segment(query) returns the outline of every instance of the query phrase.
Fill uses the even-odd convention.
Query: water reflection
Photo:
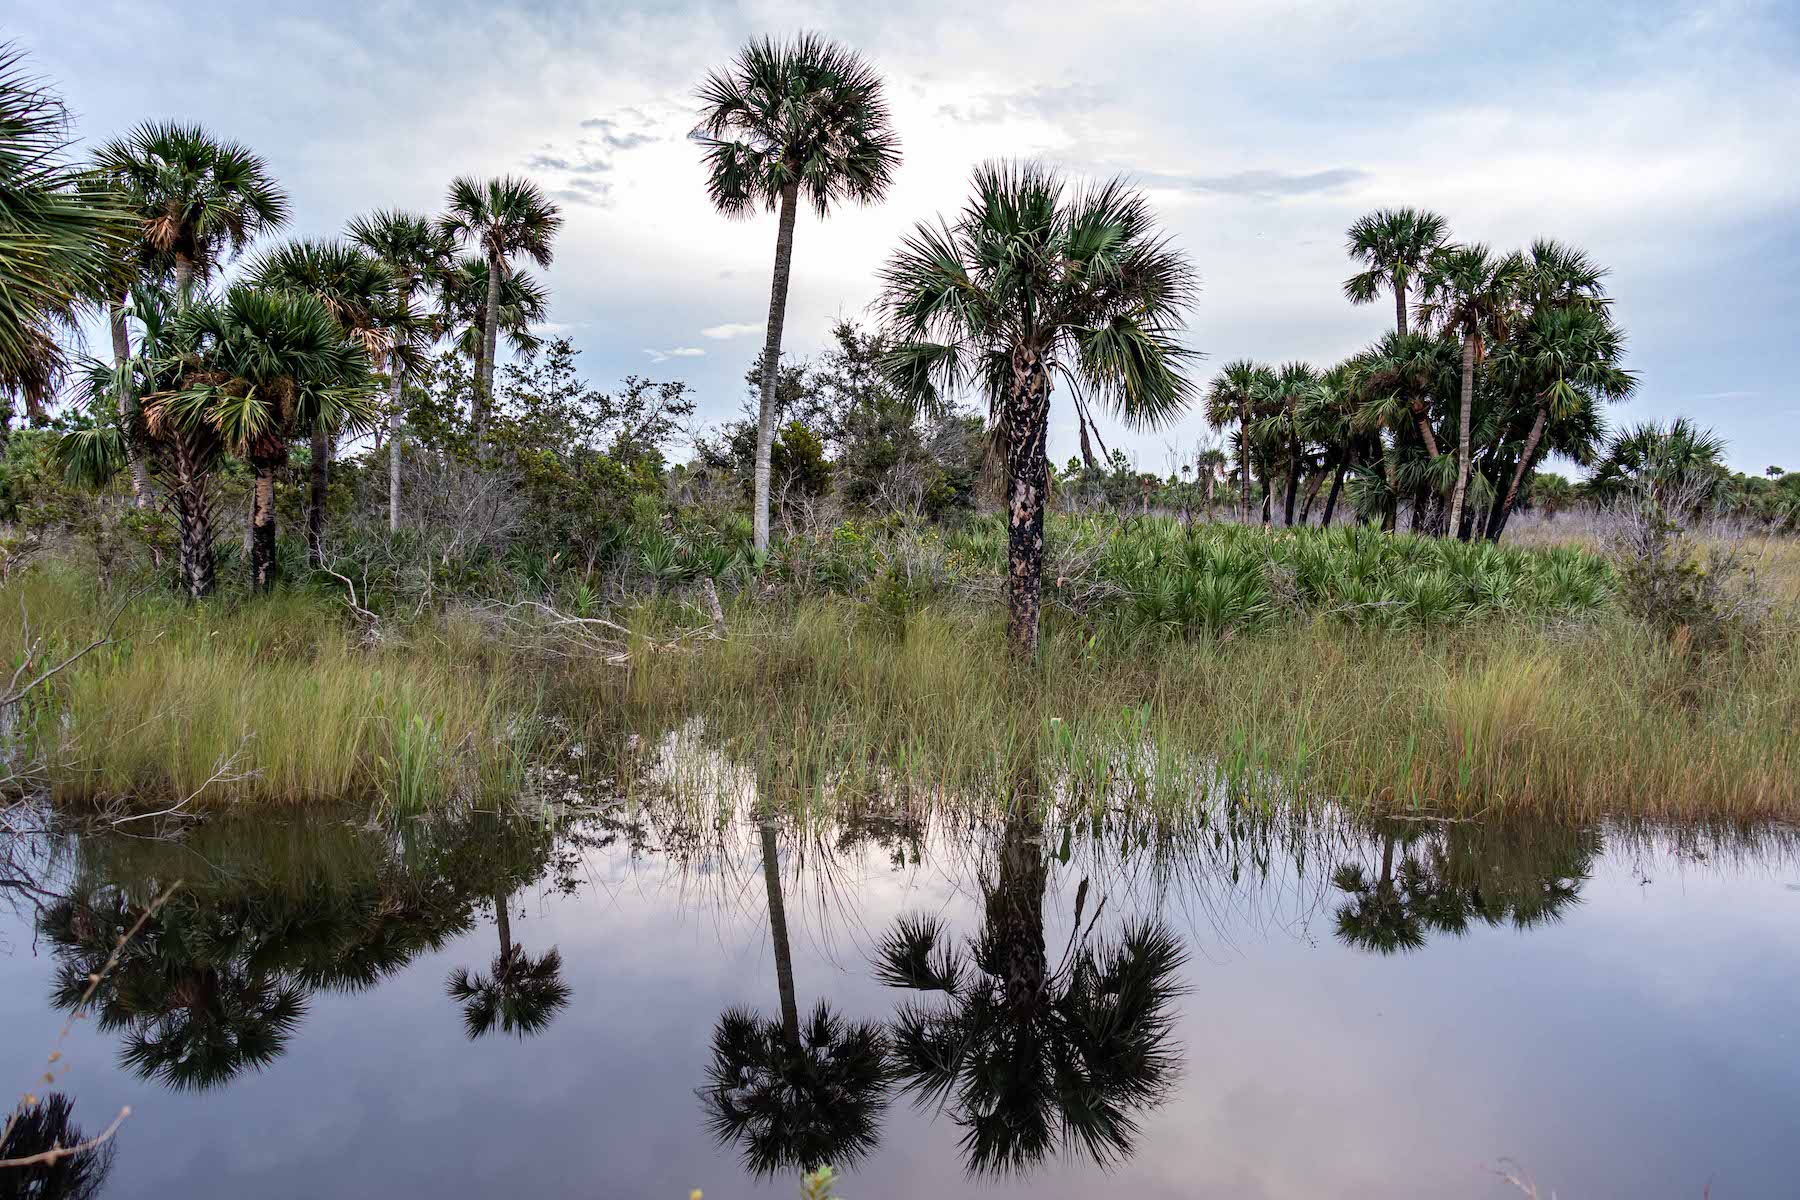
[[[1559,919],[1566,908],[1577,902],[1603,844],[1598,829],[1510,822],[1488,823],[1383,820],[1363,823],[1380,849],[1379,868],[1373,872],[1358,859],[1342,862],[1332,876],[1334,888],[1346,898],[1335,911],[1337,937],[1360,950],[1389,954],[1420,949],[1432,933],[1463,934],[1473,922],[1527,929]]]
[[[563,979],[561,954],[554,946],[535,958],[511,939],[510,893],[499,893],[491,900],[500,950],[485,974],[461,966],[453,970],[445,983],[447,995],[462,1007],[466,1031],[471,1039],[485,1035],[498,1026],[503,1032],[522,1037],[542,1032],[569,1001],[572,991]]]
[[[1044,909],[1049,872],[1036,796],[1017,792],[999,832],[995,870],[982,880],[983,919],[977,932],[959,946],[935,915],[901,917],[880,946],[876,970],[882,982],[933,997],[902,1004],[893,1023],[894,1067],[905,1091],[924,1107],[945,1109],[960,1128],[966,1169],[977,1174],[1030,1170],[1054,1152],[1078,1148],[1101,1164],[1130,1154],[1142,1111],[1163,1101],[1179,1067],[1169,1034],[1183,951],[1171,930],[1159,920],[1133,920],[1115,941],[1094,938],[1104,901],[1083,924],[1090,883],[1084,877],[1077,891],[1069,941],[1054,967],[1048,952]]]
[[[23,1102],[0,1123],[0,1162],[36,1159],[48,1156],[48,1160],[0,1169],[0,1200],[90,1200],[101,1192],[113,1165],[116,1146],[110,1139],[68,1155],[54,1155],[57,1150],[83,1146],[89,1136],[72,1119],[73,1101],[61,1092],[51,1092]]]

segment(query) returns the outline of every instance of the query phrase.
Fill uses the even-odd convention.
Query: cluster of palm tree
[[[1637,380],[1622,364],[1626,339],[1612,317],[1604,270],[1576,248],[1542,238],[1522,252],[1500,254],[1481,244],[1451,242],[1444,218],[1432,212],[1398,208],[1370,213],[1348,231],[1348,253],[1363,269],[1344,282],[1344,292],[1353,303],[1369,303],[1388,291],[1395,303],[1395,328],[1369,348],[1323,371],[1302,362],[1276,367],[1242,360],[1225,366],[1207,389],[1207,417],[1233,437],[1243,520],[1250,520],[1253,483],[1261,483],[1263,523],[1271,523],[1274,489],[1283,487],[1283,523],[1307,522],[1317,493],[1331,483],[1320,519],[1329,524],[1348,475],[1359,515],[1394,529],[1402,503],[1410,503],[1415,531],[1497,541],[1543,459],[1554,452],[1586,465],[1595,461],[1605,437],[1604,405],[1629,397]],[[1295,496],[1304,486],[1307,500],[1296,515]]]

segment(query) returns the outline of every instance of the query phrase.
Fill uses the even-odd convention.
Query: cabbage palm
[[[439,282],[440,311],[437,319],[457,349],[470,357],[477,378],[483,374],[487,360],[484,343],[487,324],[489,274],[486,259],[467,256],[453,266]],[[529,272],[515,268],[500,280],[497,336],[504,336],[513,353],[530,358],[543,344],[530,328],[548,316],[548,294]]]
[[[340,240],[295,239],[265,254],[252,269],[251,276],[259,286],[315,297],[338,324],[344,337],[356,343],[371,361],[386,353],[395,343],[403,315],[398,303],[398,284],[395,275],[383,262],[356,246]],[[317,567],[324,562],[323,537],[329,485],[329,463],[338,428],[324,419],[307,423],[311,452],[307,522],[307,542],[310,561]],[[367,426],[359,420],[358,431]]]
[[[692,136],[704,146],[709,199],[727,217],[747,217],[762,209],[778,212],[777,240],[763,355],[754,477],[753,546],[760,552],[768,547],[771,466],[781,348],[798,205],[803,198],[822,220],[841,202],[871,203],[884,197],[901,159],[898,139],[891,128],[881,78],[856,52],[815,34],[803,33],[788,43],[764,37],[746,45],[728,67],[711,73],[697,91],[702,108]]]
[[[1078,889],[1071,939],[1060,964],[1048,955],[1043,909],[1048,880],[1040,822],[1030,809],[1017,804],[1001,828],[994,880],[985,883],[984,919],[979,933],[958,947],[935,916],[904,916],[883,941],[876,962],[876,977],[888,985],[940,996],[938,1002],[903,1004],[894,1023],[894,1061],[902,1085],[922,1106],[946,1106],[960,1127],[966,1164],[976,1175],[1026,1170],[1053,1152],[1081,1150],[1103,1165],[1129,1155],[1138,1129],[1138,1113],[1162,1102],[1177,1071],[1176,1053],[1167,1045],[1183,952],[1174,935],[1159,922],[1133,923],[1116,943],[1094,943],[1092,918],[1083,927],[1087,882]]]
[[[570,1000],[571,990],[561,976],[562,962],[556,947],[535,958],[511,940],[509,895],[499,893],[492,898],[500,949],[486,975],[463,968],[453,970],[446,983],[447,994],[463,1007],[466,1033],[473,1040],[496,1028],[522,1038],[543,1031]]]
[[[1297,492],[1302,470],[1302,453],[1307,438],[1301,409],[1316,396],[1319,384],[1319,373],[1307,363],[1289,361],[1276,372],[1273,387],[1265,392],[1266,407],[1263,417],[1256,425],[1259,435],[1284,455],[1287,464],[1284,503],[1284,525],[1290,527],[1294,524]]]
[[[1222,429],[1229,425],[1236,425],[1241,488],[1240,521],[1249,523],[1252,474],[1251,460],[1251,414],[1262,401],[1262,396],[1275,387],[1276,380],[1273,368],[1247,360],[1239,360],[1226,365],[1208,386],[1205,402],[1207,420],[1216,428]]]
[[[1408,331],[1407,314],[1410,288],[1430,257],[1447,237],[1447,223],[1442,216],[1428,211],[1404,208],[1395,210],[1378,210],[1354,221],[1347,234],[1347,254],[1366,268],[1343,283],[1345,294],[1355,304],[1374,302],[1383,288],[1392,292],[1396,311],[1395,333],[1403,337]]]
[[[1176,340],[1181,321],[1195,294],[1195,275],[1186,257],[1158,232],[1147,199],[1118,179],[1071,189],[1057,172],[1036,163],[991,163],[976,169],[973,198],[955,222],[918,226],[882,271],[883,301],[893,348],[883,361],[902,393],[919,404],[941,409],[947,396],[975,387],[987,397],[995,444],[1005,452],[1009,535],[1009,636],[1017,656],[1030,656],[1037,650],[1048,476],[1048,418],[1053,379],[1065,379],[1079,414],[1100,403],[1136,426],[1158,426],[1184,410],[1194,391],[1184,369],[1193,354]]]
[[[451,182],[442,228],[448,235],[479,250],[486,262],[488,291],[485,304],[482,349],[471,416],[473,428],[479,434],[493,401],[492,387],[501,307],[500,288],[503,280],[513,272],[512,259],[523,255],[546,269],[552,261],[552,243],[563,222],[557,207],[533,181],[509,176],[482,181],[465,175]]]
[[[1471,439],[1476,364],[1484,357],[1487,345],[1506,339],[1517,298],[1517,290],[1526,269],[1520,254],[1499,256],[1480,243],[1442,247],[1431,255],[1422,282],[1420,319],[1462,339],[1462,374],[1458,427],[1458,454],[1456,478],[1446,527],[1453,532],[1461,530],[1462,511],[1469,488],[1472,458]]]
[[[102,1193],[116,1153],[116,1143],[111,1140],[71,1153],[70,1149],[82,1146],[88,1138],[72,1118],[73,1102],[65,1093],[51,1091],[39,1096],[23,1098],[11,1114],[0,1120],[0,1196],[13,1200],[93,1200]],[[13,1160],[31,1159],[59,1150],[59,1156],[25,1166],[15,1165]]]
[[[128,215],[115,195],[69,164],[64,152],[69,133],[67,113],[59,97],[25,73],[22,53],[10,44],[0,44],[0,392],[18,396],[34,417],[40,416],[67,366],[56,333],[75,324],[79,310],[125,287],[117,268],[131,239]]]
[[[205,374],[165,404],[188,410],[219,428],[228,449],[248,462],[254,471],[251,553],[253,586],[265,591],[273,586],[276,572],[274,490],[274,472],[286,463],[291,439],[306,432],[317,438],[323,433],[371,428],[376,420],[368,357],[362,346],[350,340],[320,298],[308,293],[240,286],[232,288],[219,304],[195,304],[176,317],[188,343],[206,366]]]
[[[347,230],[351,242],[387,267],[396,286],[396,336],[405,332],[399,325],[411,326],[416,336],[424,331],[416,326],[413,311],[414,294],[420,287],[435,286],[450,268],[450,241],[426,215],[396,210],[379,210],[367,216],[353,219]],[[404,420],[404,379],[410,347],[407,337],[394,336],[385,350],[389,392],[389,523],[391,533],[399,530],[402,465],[402,431]]]

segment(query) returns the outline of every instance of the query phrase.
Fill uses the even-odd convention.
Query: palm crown
[[[805,32],[789,43],[763,37],[748,44],[727,68],[711,73],[698,90],[703,112],[692,136],[705,146],[709,197],[719,210],[733,216],[747,215],[760,207],[775,208],[790,188],[803,195],[822,218],[837,201],[871,202],[885,193],[901,160],[898,138],[891,129],[879,75],[853,51],[818,35]]]
[[[503,272],[512,257],[522,255],[547,268],[552,260],[552,243],[563,221],[556,207],[531,180],[509,176],[482,181],[466,176],[453,180],[448,194],[448,213],[442,222],[442,230],[450,237],[477,245],[491,262],[500,262]]]
[[[1347,232],[1347,255],[1366,268],[1343,283],[1346,297],[1358,304],[1373,302],[1384,287],[1393,293],[1396,304],[1396,332],[1406,333],[1406,308],[1409,286],[1432,253],[1444,242],[1448,229],[1446,220],[1436,213],[1408,208],[1375,211],[1356,220]]]
[[[260,157],[240,144],[217,140],[200,127],[172,122],[143,123],[124,138],[105,144],[97,155],[97,166],[125,192],[140,222],[142,265],[156,272],[172,270],[182,286],[189,278],[208,279],[223,258],[242,251],[261,234],[282,227],[287,220],[290,205]]]

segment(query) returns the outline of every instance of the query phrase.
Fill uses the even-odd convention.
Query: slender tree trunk
[[[498,938],[503,962],[510,964],[513,957],[514,947],[510,930],[510,893],[496,893],[492,898],[494,908]]]
[[[1259,460],[1261,488],[1261,523],[1264,528],[1272,526],[1272,480],[1269,465],[1266,459]]]
[[[769,547],[771,467],[782,336],[790,277],[797,204],[798,183],[792,183],[782,191],[763,358],[754,477],[753,516],[753,547],[762,552]]]
[[[1422,400],[1413,399],[1408,402],[1414,415],[1415,423],[1429,457],[1435,459],[1439,454],[1439,446],[1430,423],[1428,410]]]
[[[1047,367],[1036,349],[1016,345],[1011,354],[1011,378],[1006,399],[1009,536],[1009,604],[1008,633],[1015,659],[1028,660],[1038,651],[1045,512],[1048,485],[1047,426],[1050,381]]]
[[[1534,466],[1537,451],[1547,423],[1547,408],[1540,405],[1508,488],[1487,533],[1488,539],[1497,542],[1500,538],[1521,491],[1523,482]]]
[[[403,369],[396,349],[390,349],[389,414],[389,524],[391,533],[398,532],[400,527],[401,481],[403,467],[402,444]]]
[[[761,826],[763,868],[782,1017],[783,1033],[791,1049],[800,1049],[799,1021],[790,945],[777,856],[776,828],[772,822],[764,822]]]
[[[1284,526],[1293,527],[1295,520],[1297,494],[1300,480],[1301,466],[1297,446],[1292,446],[1290,453],[1284,499]]]
[[[266,462],[256,462],[254,475],[251,529],[251,561],[253,586],[256,590],[266,592],[272,589],[277,573],[276,540],[276,526],[274,506],[274,464]]]
[[[1462,376],[1458,438],[1458,472],[1449,512],[1448,531],[1460,531],[1462,513],[1468,488],[1471,465],[1471,430],[1475,351],[1475,339],[1472,334],[1464,337],[1462,360]]]
[[[488,253],[488,289],[482,339],[482,356],[478,364],[479,374],[472,416],[472,426],[478,440],[492,406],[494,369],[497,355],[498,313],[500,305],[501,275],[506,266],[500,256],[491,249]]]
[[[310,435],[311,457],[307,522],[307,540],[309,560],[314,567],[322,567],[324,563],[324,547],[323,542],[329,480],[329,461],[331,449],[331,439],[323,429],[315,428]]]
[[[1242,478],[1242,506],[1240,518],[1242,524],[1248,525],[1250,521],[1251,505],[1251,484],[1252,474],[1249,426],[1248,398],[1242,398],[1240,402],[1240,467]]]
[[[1321,523],[1322,528],[1330,527],[1340,494],[1342,484],[1348,464],[1348,455],[1340,455],[1338,459],[1322,516]]]
[[[1396,333],[1402,337],[1408,333],[1407,302],[1409,287],[1405,273],[1398,273],[1393,282],[1393,288],[1396,311]]]
[[[144,508],[153,504],[153,494],[148,471],[136,434],[138,403],[126,365],[130,358],[130,345],[123,305],[116,300],[110,306],[110,327],[115,364],[123,386],[119,401],[120,417],[134,500],[137,507]]]
[[[1301,526],[1307,526],[1315,503],[1327,477],[1330,473],[1329,465],[1313,473],[1307,485],[1298,520]]]

